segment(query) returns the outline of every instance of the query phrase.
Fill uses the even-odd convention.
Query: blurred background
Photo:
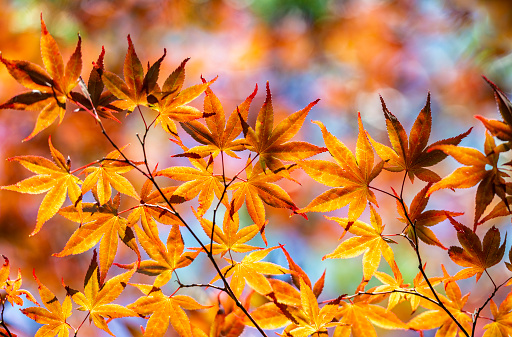
[[[78,31],[83,39],[83,76],[87,77],[103,46],[106,50],[105,67],[121,75],[129,33],[142,64],[153,63],[167,50],[160,74],[160,83],[187,57],[191,58],[187,65],[186,86],[200,83],[200,76],[209,79],[220,76],[212,87],[228,114],[251,93],[256,84],[260,87],[248,118],[253,124],[264,97],[265,82],[270,81],[276,122],[318,98],[322,100],[310,113],[298,138],[322,146],[320,130],[309,120],[321,120],[331,132],[354,150],[357,133],[357,111],[361,112],[365,127],[374,138],[388,145],[379,94],[408,131],[430,92],[432,97],[433,129],[430,142],[457,135],[476,126],[463,145],[483,149],[483,127],[472,117],[476,114],[498,119],[492,92],[481,76],[486,75],[506,92],[512,88],[512,2],[495,0],[394,0],[156,0],[12,1],[0,0],[0,50],[4,58],[28,60],[42,65],[39,47],[41,12],[51,34],[56,38],[66,63],[75,47]],[[39,278],[62,300],[65,294],[61,281],[80,290],[92,252],[65,258],[53,258],[52,254],[60,251],[77,225],[57,216],[51,219],[35,237],[28,237],[34,227],[38,207],[43,197],[0,191],[0,253],[10,258],[13,278],[17,268],[21,268],[24,287],[38,294],[30,273],[34,267]],[[361,258],[321,261],[321,257],[335,249],[342,231],[337,224],[317,214],[309,214],[309,221],[267,207],[269,245],[285,244],[295,261],[316,281],[326,268],[326,289],[320,299],[327,300],[355,290],[362,277]],[[112,150],[89,115],[69,109],[59,130],[55,124],[28,142],[21,142],[34,128],[37,112],[0,110],[0,158],[31,154],[49,157],[48,137],[51,133],[54,146],[72,160],[73,169],[101,157]],[[473,222],[474,189],[456,192],[441,191],[428,208],[466,212],[459,220],[469,225]],[[150,133],[149,149],[152,165],[184,165],[184,161],[169,158],[180,151],[159,128]],[[123,123],[106,122],[108,130],[120,145],[131,143],[130,154],[140,159],[135,133],[144,131],[137,116],[119,117]],[[295,172],[302,185],[283,183],[299,208],[327,189],[301,173]],[[458,270],[442,249],[423,246],[430,275],[441,275],[440,260],[453,274]],[[406,281],[410,283],[417,272],[417,264],[408,244],[402,242],[394,250]],[[377,195],[387,234],[399,233],[403,227],[396,219],[396,204],[382,195]],[[5,313],[6,320],[19,335],[32,336],[39,326],[9,307]],[[10,185],[31,175],[18,164],[0,160],[0,185]],[[214,274],[202,258],[179,273],[182,278],[191,282],[210,280]],[[482,278],[476,290],[474,278],[460,283],[464,293],[473,291],[468,304],[469,311],[485,297],[492,285]],[[5,101],[23,90],[2,66],[0,70],[0,102]],[[144,320],[130,319],[109,324],[117,334],[138,336]],[[458,244],[450,224],[442,223],[433,229],[445,246]],[[385,174],[376,181],[383,189],[400,188],[401,177]],[[406,184],[406,194],[408,201],[425,185],[419,180]],[[435,170],[443,176],[452,171],[455,162],[449,159]],[[133,262],[133,254],[120,247],[119,262]],[[276,251],[269,255],[270,260],[287,266],[282,252]],[[394,311],[405,320],[410,313],[410,307],[404,303]],[[214,301],[198,289],[187,291],[203,302]],[[213,313],[193,313],[198,325]],[[96,335],[86,324],[79,336]],[[497,223],[504,236],[509,219]],[[75,328],[85,316],[72,317],[70,321]],[[187,247],[198,246],[184,232]],[[133,173],[136,189],[144,182]],[[241,225],[252,224],[250,218],[244,214]],[[346,208],[329,215],[345,216]],[[138,292],[127,289],[133,301]],[[246,329],[245,336],[256,335],[254,330]],[[164,241],[170,229],[162,227]],[[383,260],[380,270],[390,271]],[[168,286],[170,292],[177,287],[172,281]],[[193,104],[202,107],[202,97]],[[498,266],[494,272],[499,280],[500,271]],[[181,209],[189,213],[189,203]],[[366,211],[362,220],[370,222]]]

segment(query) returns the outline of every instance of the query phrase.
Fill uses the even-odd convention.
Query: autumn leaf
[[[140,201],[140,198],[132,185],[128,179],[121,175],[130,171],[135,167],[131,164],[138,164],[133,162],[130,164],[123,160],[119,160],[122,150],[127,146],[125,146],[106,155],[100,162],[100,167],[87,167],[84,171],[87,175],[82,184],[82,195],[94,188],[96,192],[100,206],[106,203],[111,199],[112,193],[112,187],[121,193],[132,197]]]
[[[114,199],[99,207],[97,203],[83,203],[83,214],[81,217],[75,208],[71,206],[62,209],[59,213],[70,220],[82,224],[71,236],[62,251],[52,255],[58,257],[80,254],[90,249],[100,242],[99,255],[100,285],[103,285],[107,273],[113,263],[118,247],[118,237],[130,248],[135,252],[140,260],[140,255],[133,231],[127,224],[127,220],[118,214],[118,210],[120,203],[120,198],[119,193]]]
[[[410,329],[420,331],[438,328],[435,336],[444,337],[455,336],[460,329],[454,320],[442,309],[436,304],[429,301],[422,301],[422,306],[429,310],[421,313],[411,319],[407,324]],[[461,325],[467,333],[471,333],[472,319],[463,308],[469,298],[469,294],[462,296],[461,290],[454,280],[448,274],[443,265],[444,285],[446,297],[440,294],[438,296],[444,305]],[[432,292],[429,288],[424,290],[420,293],[430,298],[434,298]],[[459,336],[463,333],[459,331]]]
[[[0,286],[0,290],[1,289],[5,290],[6,294],[5,299],[10,302],[12,306],[17,305],[22,307],[23,303],[22,294],[28,300],[34,303],[37,303],[33,295],[27,290],[21,289],[22,283],[21,269],[18,270],[17,278],[14,281],[9,278],[10,267],[7,259],[2,267],[1,274],[2,279],[5,279],[4,283]]]
[[[110,279],[102,285],[100,283],[100,278],[96,250],[94,250],[94,254],[86,274],[83,293],[66,287],[68,293],[76,304],[80,306],[77,310],[89,312],[89,322],[93,321],[96,326],[113,336],[115,335],[109,329],[106,320],[123,317],[134,317],[138,316],[135,312],[120,305],[111,303],[113,301],[117,299],[126,286],[129,280],[135,271],[135,268],[123,274],[118,275]]]
[[[278,275],[290,273],[289,270],[273,263],[260,261],[267,256],[269,252],[279,247],[275,247],[253,252],[245,256],[240,263],[230,259],[225,259],[231,264],[221,269],[221,272],[226,278],[231,277],[230,286],[234,294],[239,299],[246,285],[246,284],[257,292],[263,295],[269,294],[273,292],[272,286],[269,281],[264,275]],[[212,279],[211,284],[221,278],[218,275]]]
[[[1,189],[31,194],[38,194],[47,192],[40,206],[37,217],[36,227],[30,235],[35,235],[42,228],[43,224],[55,215],[64,203],[67,195],[73,204],[79,208],[79,203],[81,199],[81,191],[79,185],[83,182],[70,172],[70,161],[65,159],[63,155],[53,147],[50,136],[49,141],[49,146],[53,161],[37,156],[20,156],[9,158],[9,161],[16,161],[32,172],[38,174],[12,185],[0,187]]]
[[[258,153],[260,165],[264,171],[267,167],[273,172],[282,174],[288,178],[287,170],[282,161],[296,161],[308,158],[319,153],[326,151],[326,148],[321,148],[306,142],[297,141],[289,142],[290,139],[295,136],[302,126],[307,115],[313,106],[317,104],[319,100],[312,101],[307,107],[292,114],[282,121],[273,129],[274,118],[274,114],[269,84],[267,81],[266,90],[266,99],[258,114],[254,131],[240,115],[248,150]]]
[[[173,195],[186,201],[191,200],[198,196],[199,206],[197,210],[201,216],[210,208],[215,194],[219,200],[222,196],[225,204],[227,203],[227,197],[223,194],[224,186],[222,177],[213,173],[213,163],[207,162],[203,158],[198,159],[188,158],[194,167],[189,167],[173,166],[157,172],[155,176],[164,176],[175,180],[186,181],[174,191]]]
[[[431,170],[426,168],[434,165],[445,159],[447,155],[435,148],[435,146],[445,144],[457,145],[464,138],[470,133],[471,129],[461,135],[451,138],[439,141],[429,146],[427,146],[431,131],[432,123],[430,99],[430,92],[427,97],[426,105],[420,112],[413,125],[408,139],[405,131],[403,127],[396,117],[388,110],[382,96],[381,101],[389,137],[392,148],[375,141],[370,136],[370,140],[376,152],[381,159],[386,162],[384,169],[394,172],[406,171],[412,183],[415,176],[426,182],[438,182],[441,178],[436,173]]]
[[[240,219],[238,213],[233,214],[231,217],[228,211],[224,216],[223,225],[222,229],[218,226],[213,227],[213,223],[209,220],[202,217],[197,214],[196,215],[205,233],[210,237],[213,229],[213,245],[205,245],[213,255],[221,254],[223,257],[226,253],[231,252],[245,253],[262,248],[247,245],[246,242],[250,241],[253,237],[257,235],[259,231],[259,227],[255,224],[240,229],[239,226]],[[201,250],[203,248],[195,248]]]
[[[391,311],[389,311],[382,307],[371,303],[372,299],[372,295],[361,295],[354,298],[352,303],[341,302],[341,306],[336,317],[340,317],[338,325],[335,330],[334,336],[349,336],[351,332],[353,337],[376,337],[377,335],[374,326],[389,330],[403,330],[408,327]]]
[[[358,220],[351,223],[348,218],[326,217],[329,220],[335,221],[347,231],[355,235],[355,236],[345,240],[331,253],[324,256],[322,259],[328,259],[340,258],[342,259],[355,257],[364,253],[362,262],[364,279],[368,281],[374,274],[380,263],[382,255],[391,267],[395,265],[393,252],[389,246],[389,242],[395,242],[381,235],[384,229],[380,216],[371,205],[370,207],[371,213],[371,225]]]
[[[448,188],[468,188],[479,184],[477,190],[476,197],[475,216],[474,220],[475,228],[480,218],[488,205],[492,202],[494,195],[498,195],[506,203],[506,188],[504,178],[510,176],[498,168],[498,164],[499,154],[492,151],[496,146],[494,140],[487,131],[484,146],[484,154],[473,148],[463,147],[452,145],[440,145],[432,146],[431,149],[439,150],[451,156],[460,163],[467,166],[458,168],[448,176],[437,182],[428,189],[427,196],[438,190]]]
[[[493,322],[489,323],[484,326],[485,332],[482,337],[504,337],[512,335],[512,293],[509,293],[505,299],[501,303],[499,307],[496,304],[491,298],[490,303],[490,309],[493,316]]]
[[[27,141],[49,126],[59,117],[59,124],[63,120],[66,110],[66,102],[71,91],[76,85],[81,72],[82,63],[81,56],[81,40],[80,35],[74,52],[65,66],[60,52],[56,42],[48,31],[41,15],[41,54],[46,70],[37,65],[27,61],[7,60],[0,55],[0,61],[6,66],[8,71],[13,78],[31,91],[15,96],[1,105],[0,109],[11,109],[40,111],[33,132],[23,140]]]
[[[350,222],[357,220],[364,210],[368,202],[377,205],[377,201],[374,194],[370,189],[369,183],[380,173],[383,166],[383,162],[374,166],[374,153],[363,127],[360,115],[358,113],[359,133],[356,146],[356,153],[355,157],[344,144],[330,133],[321,122],[314,122],[321,128],[325,144],[336,162],[317,160],[299,161],[298,165],[311,177],[317,181],[332,188],[313,199],[305,208],[299,210],[298,213],[311,212],[328,212],[349,205],[348,217]]]
[[[136,301],[127,307],[135,311],[140,315],[150,316],[144,334],[145,337],[158,337],[163,336],[167,330],[170,323],[179,335],[183,337],[193,337],[192,329],[190,321],[183,309],[190,310],[206,309],[210,306],[203,306],[190,297],[182,295],[165,296],[161,290],[157,289],[136,300]]]
[[[252,94],[233,111],[226,122],[223,108],[220,101],[209,87],[205,91],[206,95],[204,101],[204,114],[209,116],[205,118],[206,126],[198,121],[191,121],[180,124],[186,132],[195,140],[204,145],[191,148],[185,153],[192,153],[204,157],[209,155],[216,157],[220,152],[224,152],[230,156],[236,158],[240,158],[232,151],[239,151],[244,150],[246,141],[243,139],[235,139],[242,131],[242,126],[239,120],[240,117],[246,120],[248,115],[250,105],[257,92],[257,85]],[[207,83],[204,79],[202,83]]]
[[[462,247],[452,246],[447,250],[450,257],[456,264],[467,268],[460,271],[453,276],[454,280],[462,279],[471,277],[476,274],[476,281],[477,283],[484,271],[500,262],[503,258],[506,246],[506,236],[500,247],[500,233],[498,229],[493,226],[486,233],[482,241],[471,229],[457,222],[450,217],[450,221],[457,231],[457,236]]]
[[[113,114],[122,111],[122,109],[118,108],[110,103],[118,99],[109,91],[104,91],[104,85],[102,79],[103,72],[105,71],[104,66],[104,60],[105,50],[102,46],[102,50],[96,62],[93,62],[93,69],[91,70],[86,88],[82,88],[83,93],[73,92],[70,93],[72,99],[80,108],[82,110],[88,111],[94,115],[94,110],[98,115],[99,117],[108,118],[120,122]]]
[[[152,102],[150,107],[154,110],[160,113],[156,120],[156,124],[160,123],[163,129],[175,137],[178,137],[177,128],[175,122],[179,122],[183,123],[192,121],[204,117],[210,116],[208,113],[199,111],[200,110],[187,104],[201,95],[217,78],[207,82],[189,87],[182,90],[185,76],[185,65],[188,60],[187,58],[181,64],[166,80],[162,88],[161,92],[155,92],[152,96]]]
[[[62,304],[58,301],[55,295],[45,286],[41,283],[34,273],[34,277],[38,285],[38,288],[41,299],[45,308],[39,307],[32,307],[21,309],[21,312],[38,323],[43,324],[43,326],[39,328],[35,336],[45,336],[52,337],[57,335],[60,337],[65,337],[69,336],[69,329],[73,328],[65,321],[71,316],[72,310],[72,304],[70,296],[66,296],[66,297]]]
[[[190,265],[200,252],[184,252],[184,242],[178,224],[173,224],[165,246],[158,236],[154,237],[151,233],[147,233],[138,226],[134,227],[140,244],[151,259],[128,265],[116,264],[118,266],[127,269],[131,269],[138,265],[137,272],[152,276],[157,276],[153,284],[154,287],[159,288],[165,285],[171,280],[173,272],[177,269]]]
[[[393,268],[394,277],[382,272],[378,271],[375,272],[374,275],[377,279],[383,283],[383,285],[377,287],[372,291],[377,292],[390,292],[388,302],[387,309],[388,311],[395,307],[398,304],[415,295],[409,295],[402,292],[409,288],[409,284],[405,284],[401,273],[398,268]],[[392,292],[397,290],[399,292]]]
[[[295,212],[298,208],[285,190],[273,182],[281,180],[283,176],[275,174],[268,170],[263,170],[261,166],[256,164],[254,168],[248,158],[245,170],[247,176],[245,181],[238,181],[230,185],[228,189],[233,191],[233,195],[229,210],[231,215],[235,214],[241,208],[245,201],[248,212],[251,218],[262,231],[266,223],[264,203],[273,207],[290,209]]]
[[[159,59],[150,67],[145,75],[142,64],[135,51],[130,35],[128,35],[128,48],[125,59],[123,68],[124,82],[120,77],[113,73],[108,71],[103,72],[101,77],[104,84],[111,93],[119,99],[110,103],[121,110],[127,110],[131,113],[138,105],[148,106],[147,97],[152,94],[154,90],[158,91],[157,82],[160,66],[167,53],[164,48],[164,55]]]
[[[442,248],[447,249],[438,239],[434,233],[429,227],[433,226],[445,220],[450,216],[452,217],[464,214],[460,212],[453,212],[441,210],[430,210],[424,211],[430,198],[427,194],[428,189],[432,186],[432,183],[428,183],[414,198],[409,208],[401,203],[398,199],[396,200],[398,213],[402,216],[397,219],[406,224],[407,226],[404,230],[408,237],[414,240],[414,233],[417,233],[419,239],[428,244],[437,246]],[[410,224],[414,224],[414,229]],[[404,211],[404,206],[406,207],[405,212]]]
[[[329,304],[325,305],[320,309],[318,305],[317,299],[310,287],[300,278],[300,293],[302,316],[294,316],[299,324],[295,327],[289,329],[289,334],[295,337],[308,336],[317,333],[327,333],[327,328],[336,326],[340,323],[333,320],[337,313],[338,314],[338,304]]]

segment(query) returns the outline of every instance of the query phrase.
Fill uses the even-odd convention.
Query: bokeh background
[[[156,0],[12,1],[0,0],[0,50],[6,59],[22,59],[41,64],[39,46],[41,12],[51,34],[58,40],[65,62],[74,49],[78,31],[83,39],[83,74],[86,78],[103,45],[106,49],[105,64],[108,70],[121,73],[127,46],[126,36],[130,34],[142,64],[155,61],[167,50],[161,73],[162,80],[188,56],[186,84],[199,84],[201,75],[207,79],[220,76],[212,87],[229,113],[250,94],[257,83],[260,89],[251,110],[250,119],[253,123],[263,99],[265,82],[270,81],[277,121],[320,97],[320,102],[311,112],[298,138],[322,146],[321,132],[309,120],[320,120],[353,150],[357,133],[357,111],[361,112],[365,127],[376,140],[388,142],[378,94],[383,96],[389,108],[408,130],[425,102],[427,91],[431,93],[434,124],[431,142],[460,134],[475,125],[473,132],[462,144],[482,149],[483,127],[472,117],[476,114],[498,119],[492,93],[480,76],[485,74],[507,92],[512,86],[512,40],[512,2],[496,0],[389,0],[187,0],[165,1]],[[60,281],[79,289],[92,253],[58,259],[50,256],[61,250],[76,226],[57,215],[34,237],[30,237],[42,197],[0,191],[0,253],[9,257],[14,271],[21,267],[24,287],[38,294],[30,273],[34,267],[38,276],[62,300],[65,293]],[[362,276],[361,259],[321,261],[321,257],[333,251],[342,230],[319,214],[310,214],[309,221],[282,211],[267,209],[269,220],[267,235],[270,245],[283,244],[315,282],[326,268],[326,289],[320,300],[327,300],[354,291]],[[63,154],[71,157],[74,169],[100,157],[112,150],[89,115],[69,110],[60,128],[52,126],[27,143],[20,142],[33,129],[37,112],[0,111],[0,158],[31,154],[49,156],[48,135]],[[472,224],[475,189],[455,193],[448,191],[438,192],[428,207],[467,212],[459,220]],[[121,116],[122,124],[106,122],[107,128],[120,145],[131,143],[130,154],[140,156],[135,133],[143,131],[139,118]],[[169,156],[180,151],[160,129],[154,129],[150,141],[150,160],[163,166],[184,164]],[[285,183],[297,205],[304,206],[326,188],[296,171],[301,184]],[[442,262],[453,274],[457,269],[440,248],[423,247],[430,275],[440,275]],[[411,250],[405,242],[393,249],[407,282],[411,282],[417,271],[417,265]],[[32,336],[39,326],[8,307],[4,316],[18,335]],[[30,175],[20,165],[0,159],[0,185],[12,184]],[[389,233],[400,233],[394,202],[378,194],[381,215]],[[179,273],[184,280],[207,282],[214,274],[203,259]],[[477,290],[473,279],[461,282],[463,292],[473,292],[467,308],[481,302],[492,285],[482,277]],[[23,90],[1,66],[0,71],[0,101],[4,101]],[[141,320],[133,319],[110,324],[116,334],[138,336]],[[433,229],[446,246],[457,244],[451,225],[444,223]],[[401,179],[385,173],[377,182],[384,189],[399,188]],[[414,185],[407,184],[406,193],[409,201],[424,185],[417,180]],[[455,162],[449,160],[435,169],[441,174],[451,173]],[[402,304],[395,311],[404,319],[411,313],[408,304]],[[286,265],[283,254],[277,251],[269,255],[270,260]],[[213,300],[194,288],[188,292],[204,302]],[[120,250],[119,261],[132,261],[131,253]],[[509,220],[496,222],[503,234],[509,227]],[[95,335],[97,330],[88,330],[87,322],[79,335]],[[198,325],[210,313],[193,314]],[[506,275],[497,267],[493,272],[498,280]],[[186,245],[197,245],[184,233]],[[330,215],[343,216],[347,210],[342,209]],[[137,296],[136,291],[127,290],[127,298]],[[251,223],[246,214],[242,219],[243,226]],[[133,177],[140,188],[142,182],[134,173]],[[254,330],[246,329],[245,335],[255,335]],[[162,228],[164,240],[169,229]],[[390,270],[382,261],[381,270]],[[171,291],[177,287],[171,282],[168,286]],[[71,321],[76,327],[82,318]],[[370,221],[366,212],[363,220]]]

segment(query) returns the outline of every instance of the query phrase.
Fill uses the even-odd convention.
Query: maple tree
[[[61,251],[52,255],[58,259],[92,251],[91,263],[85,274],[83,292],[63,283],[66,295],[62,301],[34,274],[41,303],[23,286],[21,272],[12,280],[8,256],[0,269],[1,336],[16,336],[4,318],[4,308],[24,305],[23,297],[36,305],[20,309],[22,313],[41,325],[35,336],[78,336],[86,320],[113,336],[108,324],[113,320],[139,320],[143,336],[163,336],[171,326],[180,336],[239,336],[248,325],[265,337],[267,329],[281,329],[279,335],[288,337],[317,336],[327,333],[337,337],[377,336],[376,327],[389,330],[436,331],[436,336],[509,336],[512,332],[512,276],[495,275],[488,270],[502,262],[506,252],[507,235],[494,225],[480,236],[489,220],[511,215],[512,187],[504,156],[512,147],[512,104],[502,91],[489,80],[503,121],[476,116],[485,126],[484,152],[458,145],[471,131],[428,145],[432,127],[430,93],[408,134],[380,97],[391,148],[369,135],[358,113],[358,135],[354,153],[320,121],[312,122],[320,128],[325,147],[294,140],[318,98],[275,125],[270,83],[266,84],[265,99],[251,127],[248,113],[258,87],[226,117],[220,100],[211,89],[217,78],[184,88],[186,59],[159,85],[160,68],[167,51],[145,71],[129,35],[122,78],[104,68],[105,48],[94,63],[87,84],[82,78],[81,37],[66,66],[56,43],[41,17],[41,53],[45,69],[31,62],[0,59],[14,79],[31,91],[20,94],[0,105],[0,109],[37,110],[35,128],[24,140],[35,138],[59,117],[59,123],[63,122],[68,104],[91,115],[90,121],[113,151],[72,171],[71,161],[48,140],[51,159],[30,155],[8,158],[36,174],[0,189],[29,194],[46,193],[40,205],[32,234],[34,241],[46,222],[58,215],[78,224]],[[348,217],[324,216],[342,226],[341,243],[323,259],[345,259],[362,255],[362,280],[354,294],[340,294],[335,298],[320,300],[327,271],[313,284],[306,272],[297,264],[284,245],[267,247],[266,226],[273,226],[266,214],[275,207],[286,210],[290,215],[307,217],[308,212],[330,212],[348,206]],[[474,222],[469,227],[453,219],[463,212],[427,209],[428,202],[441,190],[469,188],[476,185]],[[142,155],[134,160],[103,125],[106,118],[121,123],[115,114],[126,111],[128,118],[139,118],[145,131],[137,136]],[[192,165],[160,167],[149,158],[147,140],[158,123],[180,150],[172,156],[185,159]],[[295,174],[301,171],[317,182],[331,187],[302,208],[296,205],[282,181],[298,184]],[[440,250],[461,268],[453,277],[444,268],[441,276],[432,276],[426,265],[430,258],[424,247]],[[474,277],[477,283],[485,273],[494,289],[469,307],[470,293],[463,296],[458,281]],[[407,284],[392,248],[402,243],[415,254],[419,273]],[[377,207],[380,198],[389,198],[397,203],[397,221],[406,226],[396,233],[386,227]],[[197,282],[189,283],[179,277],[182,268],[188,268],[201,259],[207,259],[217,274],[210,280],[197,274]],[[460,246],[446,246],[429,227],[443,223],[456,233]],[[450,156],[463,165],[444,178],[430,168]],[[385,170],[402,177],[399,188],[378,186],[376,180]],[[215,296],[198,300],[178,292],[188,288],[215,290]],[[126,304],[114,303],[128,287],[143,294]],[[405,321],[392,311],[402,302],[410,303],[410,318]],[[410,183],[422,187],[407,207],[407,176]],[[272,252],[283,252],[287,266],[264,260]],[[130,264],[118,260],[123,245],[130,249]],[[214,312],[200,315],[204,325],[192,324],[192,311]],[[188,104],[204,94],[203,111]],[[240,224],[244,205],[253,224]],[[72,326],[70,317],[85,312],[80,325]],[[182,140],[183,131],[197,143],[188,148]],[[503,264],[512,273],[512,248]],[[141,186],[127,173],[137,173],[146,180]],[[383,257],[393,274],[378,270]],[[240,165],[238,170],[228,170],[227,157]],[[333,159],[308,159],[327,151]],[[170,294],[167,286],[172,281],[179,286]],[[249,243],[259,234],[264,244]],[[184,241],[184,232],[194,240],[193,245]],[[368,205],[370,216],[369,224],[363,220]],[[369,288],[372,279],[382,283]],[[483,315],[484,309],[491,313],[493,318]],[[489,210],[494,199],[500,200]]]

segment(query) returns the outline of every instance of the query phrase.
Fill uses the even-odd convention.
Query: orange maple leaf
[[[510,176],[505,172],[498,168],[499,153],[494,153],[493,149],[496,147],[495,141],[487,131],[484,146],[484,154],[477,150],[472,148],[449,145],[436,145],[431,147],[432,150],[439,150],[451,156],[460,163],[467,166],[458,168],[448,176],[437,182],[428,189],[427,196],[438,190],[448,188],[468,188],[479,184],[476,195],[476,200],[474,224],[475,229],[479,220],[488,205],[492,202],[494,195],[498,195],[503,202],[507,203],[505,177]],[[486,169],[488,165],[491,169]]]
[[[115,150],[106,155],[100,162],[100,167],[87,167],[84,171],[87,175],[82,184],[82,195],[94,188],[100,205],[107,203],[111,199],[113,187],[119,192],[139,200],[141,200],[130,181],[121,175],[130,171],[133,169],[133,165],[119,159],[121,155],[120,151],[121,151],[127,146],[125,146],[117,150]]]
[[[327,150],[306,142],[297,141],[289,142],[290,139],[295,136],[300,129],[308,113],[319,100],[312,101],[307,107],[292,114],[283,120],[273,129],[274,118],[274,114],[269,84],[267,81],[266,90],[266,99],[259,112],[254,130],[249,126],[241,116],[240,117],[248,149],[259,154],[259,163],[263,170],[268,167],[273,172],[282,174],[288,178],[287,170],[282,161],[298,161],[326,151]]]
[[[146,316],[150,316],[144,333],[144,337],[159,337],[163,336],[167,330],[170,323],[179,335],[183,337],[193,337],[192,329],[190,321],[188,317],[183,309],[190,310],[206,309],[210,306],[203,306],[190,297],[182,295],[176,295],[168,296],[164,295],[160,289],[155,290],[152,286],[140,285],[136,285],[146,296],[141,297],[127,307],[133,310],[140,315]]]
[[[434,146],[442,144],[448,144],[457,145],[462,139],[468,135],[471,129],[461,135],[451,138],[439,141],[427,147],[428,141],[430,136],[432,123],[430,103],[430,94],[429,92],[425,107],[421,110],[413,125],[408,140],[405,130],[398,120],[387,108],[382,97],[381,98],[382,106],[386,120],[386,124],[390,141],[393,148],[391,148],[375,141],[370,136],[370,140],[379,157],[386,162],[384,169],[394,172],[406,171],[412,183],[415,176],[424,181],[429,182],[435,182],[441,179],[436,173],[426,167],[432,166],[445,159],[447,155],[439,151],[434,151]]]
[[[457,231],[457,236],[462,247],[451,246],[448,252],[451,259],[457,264],[467,268],[460,271],[452,277],[455,280],[472,277],[476,274],[477,283],[484,271],[500,262],[503,258],[506,246],[506,236],[500,247],[500,233],[498,229],[493,226],[486,233],[482,242],[479,238],[471,229],[459,223],[450,217],[450,221]]]
[[[269,281],[264,275],[278,275],[290,273],[289,270],[273,263],[260,261],[267,256],[269,252],[279,247],[273,247],[262,250],[253,252],[245,256],[240,263],[230,259],[224,258],[231,264],[221,269],[221,273],[227,278],[232,276],[230,283],[230,286],[234,294],[239,299],[246,285],[248,285],[257,292],[263,295],[269,294],[273,292],[272,286]],[[212,279],[211,283],[212,283],[220,279],[219,274]]]
[[[171,280],[173,272],[177,269],[185,267],[191,264],[200,252],[184,252],[184,242],[178,224],[173,224],[165,246],[158,236],[155,236],[151,233],[147,233],[138,226],[134,227],[140,244],[151,259],[127,265],[115,264],[121,268],[130,269],[137,265],[137,272],[152,276],[157,276],[152,286],[159,288],[165,285]]]
[[[364,280],[369,280],[374,274],[380,263],[382,255],[391,267],[395,266],[394,256],[393,252],[389,246],[389,243],[394,241],[382,236],[383,228],[382,221],[379,215],[371,205],[371,225],[358,220],[352,223],[348,218],[326,217],[329,220],[337,221],[343,228],[356,236],[343,241],[332,253],[326,255],[321,259],[327,259],[342,258],[342,259],[354,257],[364,253],[363,260],[362,259]]]
[[[378,337],[374,326],[389,330],[402,330],[407,329],[407,325],[400,320],[394,313],[378,305],[372,304],[372,300],[378,300],[378,297],[370,295],[359,295],[353,299],[352,303],[341,302],[341,306],[336,317],[339,321],[334,333],[335,336],[350,336],[351,332],[353,337]]]
[[[157,172],[155,176],[164,176],[175,180],[186,181],[173,192],[174,197],[187,201],[199,196],[199,206],[197,210],[201,216],[210,208],[215,194],[219,199],[223,196],[223,201],[226,206],[228,198],[223,194],[224,186],[222,177],[213,173],[213,165],[212,160],[207,162],[201,158],[197,159],[189,158],[194,168],[177,166],[170,167]]]
[[[136,253],[140,261],[140,255],[133,231],[127,224],[127,220],[118,215],[118,208],[120,204],[120,197],[118,193],[114,199],[101,206],[96,203],[84,203],[83,208],[83,213],[81,217],[76,208],[72,206],[63,208],[59,213],[70,220],[82,224],[71,236],[62,251],[52,255],[57,257],[61,257],[83,253],[91,248],[101,241],[99,251],[100,284],[103,284],[107,273],[113,263],[118,247],[118,237],[130,248]]]
[[[123,110],[133,111],[138,105],[148,106],[147,99],[157,87],[157,81],[159,74],[160,66],[167,53],[164,48],[164,55],[153,64],[148,70],[145,76],[142,64],[135,51],[130,35],[128,35],[128,48],[123,66],[124,82],[120,77],[113,73],[105,70],[101,75],[102,81],[109,91],[119,99],[111,103],[114,106]]]
[[[73,328],[65,321],[72,315],[72,304],[70,296],[66,296],[66,297],[62,304],[58,301],[55,295],[45,286],[41,283],[34,273],[34,277],[38,285],[39,293],[42,301],[45,308],[39,307],[32,307],[21,309],[21,312],[38,323],[43,324],[36,333],[36,336],[54,336],[65,337],[69,336],[69,329]]]
[[[223,227],[222,229],[217,225],[213,228],[213,223],[207,219],[203,218],[196,213],[196,215],[205,233],[210,237],[213,229],[213,246],[207,245],[207,247],[213,255],[221,254],[223,256],[230,251],[241,253],[249,252],[255,250],[261,249],[261,248],[248,245],[246,242],[250,241],[253,237],[257,235],[259,231],[259,227],[255,224],[240,229],[239,226],[240,219],[238,213],[233,214],[231,217],[228,211],[224,214]],[[203,248],[195,248],[201,250]]]
[[[490,309],[493,316],[493,322],[489,323],[484,326],[485,332],[482,337],[506,337],[512,335],[512,293],[509,293],[505,299],[501,303],[499,307],[496,304],[491,298],[490,303]]]
[[[77,85],[82,66],[81,51],[81,40],[80,35],[74,52],[65,66],[60,52],[56,42],[48,31],[41,15],[41,54],[46,70],[37,65],[27,61],[6,60],[0,55],[0,61],[6,66],[8,71],[15,80],[32,91],[23,93],[12,98],[0,106],[0,109],[34,110],[40,111],[34,128],[30,135],[23,140],[28,140],[49,126],[59,117],[59,124],[63,120],[66,110],[66,101],[70,96],[71,90]]]
[[[252,94],[233,111],[226,122],[224,110],[219,100],[210,87],[205,90],[206,95],[204,101],[204,113],[209,116],[205,118],[206,126],[198,121],[192,121],[180,124],[184,130],[193,138],[198,142],[205,145],[193,147],[185,152],[192,153],[204,157],[209,155],[216,157],[220,152],[224,152],[230,156],[236,158],[240,158],[232,151],[240,151],[245,149],[246,139],[235,139],[242,131],[242,126],[239,121],[240,117],[246,120],[248,115],[250,105],[257,92],[257,85]]]
[[[49,145],[53,161],[37,156],[20,156],[9,158],[9,161],[16,161],[32,172],[38,174],[12,185],[0,187],[2,189],[14,191],[22,193],[37,194],[47,192],[42,202],[38,211],[36,226],[31,235],[35,235],[42,228],[43,224],[55,215],[64,203],[67,195],[73,204],[77,206],[77,210],[80,210],[81,191],[79,185],[82,183],[80,179],[73,175],[70,170],[70,161],[65,159],[63,155],[53,147],[50,136],[49,141]]]
[[[290,209],[295,212],[298,208],[285,190],[273,182],[281,180],[284,176],[276,174],[269,170],[263,170],[262,166],[257,164],[253,167],[249,158],[248,158],[245,170],[247,178],[245,181],[237,181],[229,186],[228,190],[234,190],[232,200],[230,204],[229,211],[231,216],[237,212],[245,202],[248,212],[251,218],[262,231],[267,223],[265,213],[264,203],[273,207]]]
[[[116,276],[110,279],[101,286],[96,250],[94,250],[93,258],[86,274],[83,293],[72,289],[70,287],[66,287],[67,292],[75,303],[80,306],[77,310],[89,312],[89,321],[94,323],[97,327],[114,336],[114,334],[109,330],[106,319],[111,319],[123,317],[136,317],[138,314],[122,305],[110,303],[117,299],[126,286],[127,283],[135,271],[135,269]]]
[[[349,204],[348,218],[350,223],[356,221],[364,210],[368,202],[377,205],[377,201],[374,194],[370,189],[369,183],[382,171],[383,162],[374,166],[374,153],[363,127],[360,114],[358,114],[359,133],[356,146],[356,153],[355,157],[344,144],[330,133],[321,122],[313,122],[321,127],[325,145],[337,163],[321,160],[310,160],[297,162],[299,166],[311,177],[317,181],[332,188],[313,199],[305,208],[298,210],[299,213],[310,212],[327,212],[341,208]]]

